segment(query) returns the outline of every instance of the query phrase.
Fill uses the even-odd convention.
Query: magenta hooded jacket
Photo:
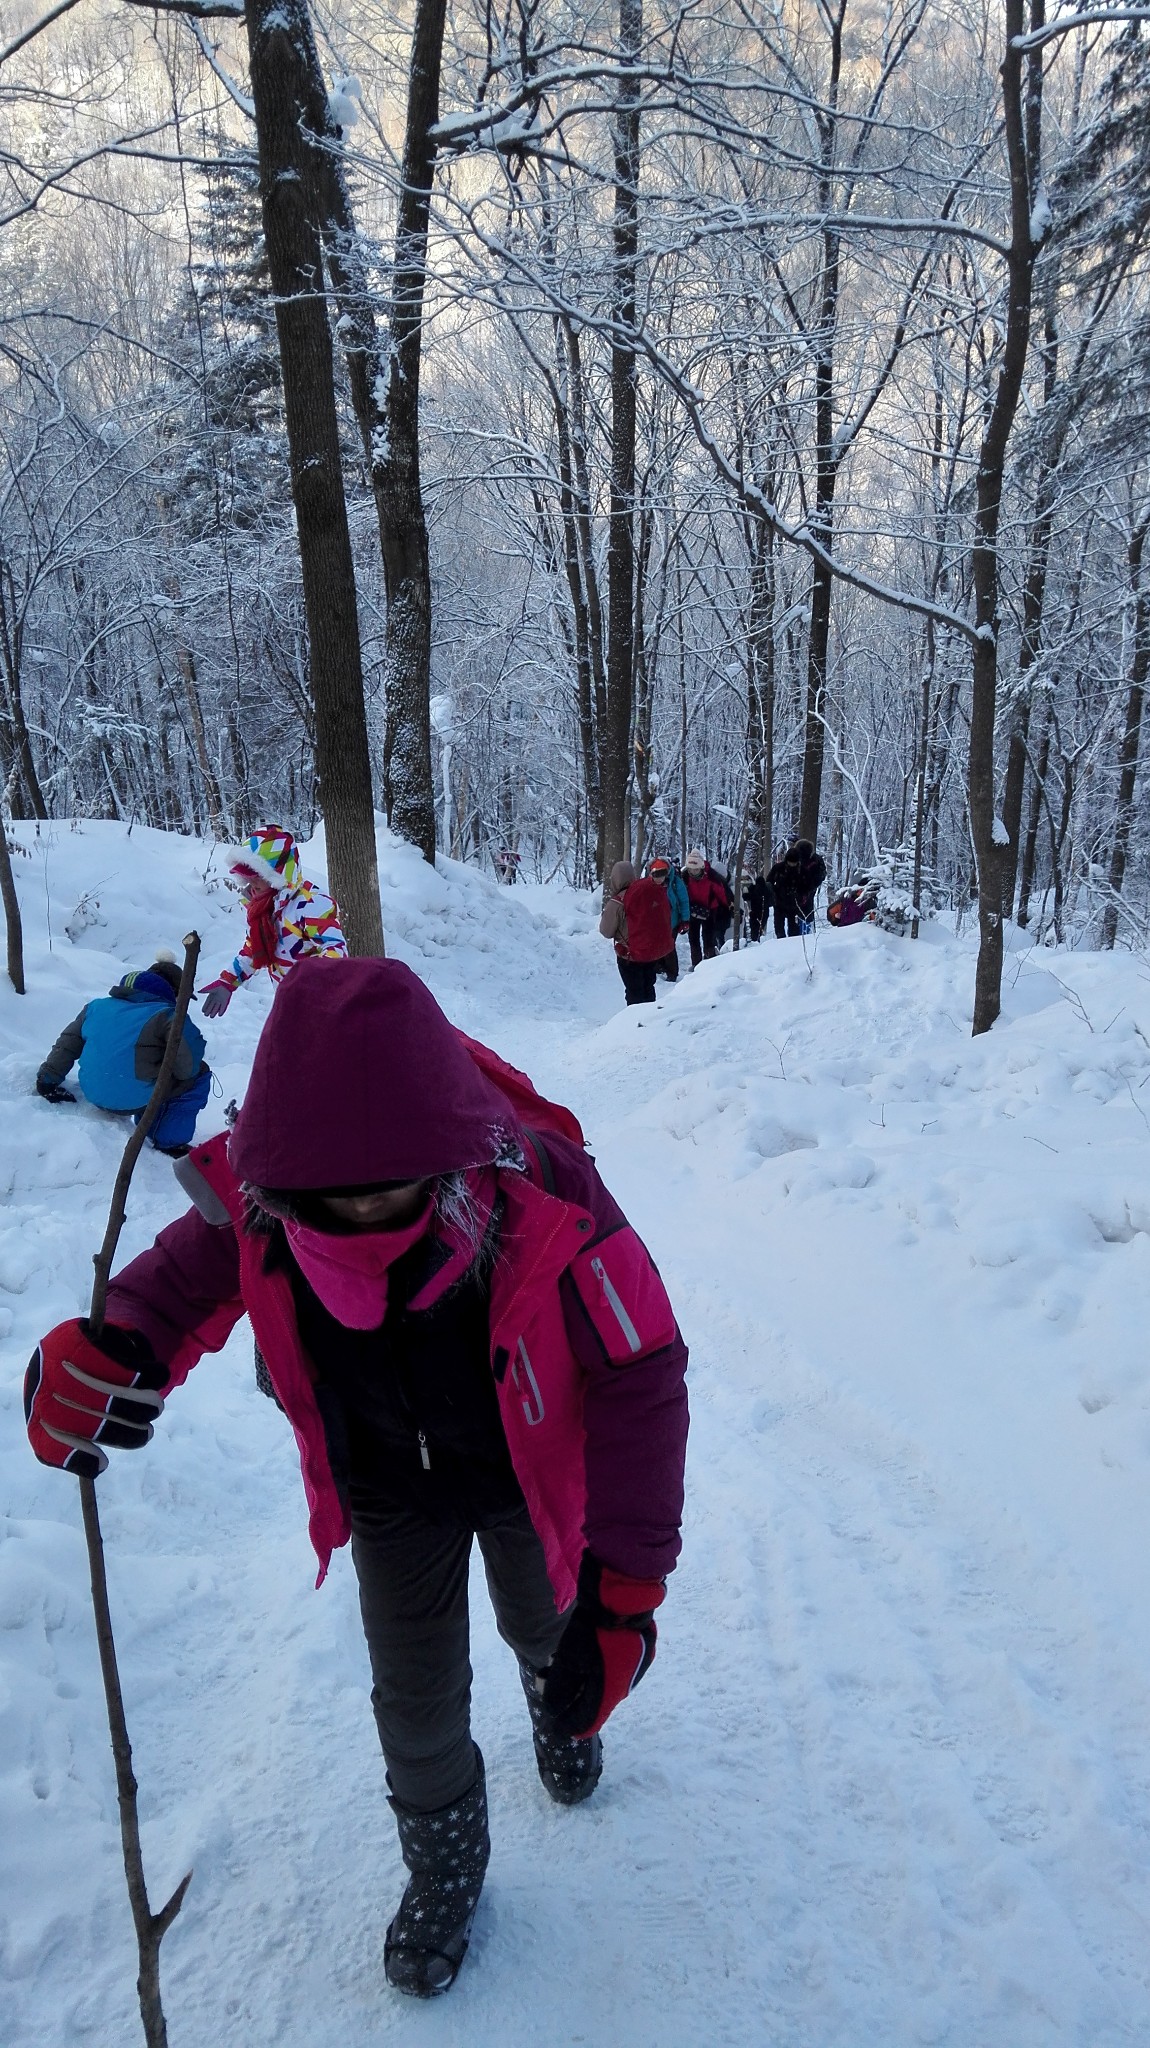
[[[268,1238],[247,1228],[243,1184],[280,1189],[330,1188],[433,1175],[496,1162],[523,1135],[506,1095],[486,1076],[417,976],[398,962],[304,960],[281,988],[260,1040],[244,1105],[230,1138],[213,1139],[190,1155],[199,1202],[112,1281],[108,1319],[142,1331],[178,1385],[205,1352],[219,1350],[245,1311],[296,1439],[321,1581],[334,1549],[349,1540],[349,1512],[332,1475],[311,1363],[300,1340],[288,1274],[266,1264]],[[491,1279],[490,1356],[508,1445],[561,1609],[573,1599],[584,1547],[621,1573],[646,1579],[666,1576],[679,1554],[687,1425],[686,1350],[657,1270],[585,1153],[570,1138],[550,1132],[523,1148],[530,1169],[496,1168],[503,1204],[499,1247]]]

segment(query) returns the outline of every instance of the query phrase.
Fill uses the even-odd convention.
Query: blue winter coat
[[[689,924],[690,918],[690,903],[684,878],[677,868],[672,867],[668,878],[668,892],[673,930],[677,930],[680,926]]]
[[[164,978],[146,972],[129,975],[107,997],[92,1001],[62,1033],[40,1071],[42,1077],[61,1082],[78,1056],[80,1082],[88,1102],[107,1111],[124,1112],[142,1109],[151,1095],[161,1064],[175,999]],[[202,1070],[206,1040],[189,1020],[184,1026],[173,1079],[173,1097],[192,1085]]]

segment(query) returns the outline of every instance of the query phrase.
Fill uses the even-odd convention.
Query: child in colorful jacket
[[[231,965],[201,991],[205,1018],[224,1014],[237,987],[265,967],[274,981],[280,982],[301,959],[310,955],[345,958],[347,949],[334,901],[301,875],[297,845],[286,830],[270,825],[252,832],[245,847],[234,852],[228,865],[247,907],[248,929],[245,941]]]
[[[490,1852],[483,1760],[471,1737],[467,1558],[477,1538],[500,1631],[518,1656],[540,1778],[554,1801],[573,1806],[593,1793],[603,1767],[599,1729],[654,1660],[656,1611],[678,1554],[686,1435],[685,1348],[654,1264],[576,1140],[574,1121],[451,1026],[421,981],[402,963],[367,958],[325,966],[306,960],[285,982],[262,1032],[245,1101],[232,1133],[199,1147],[176,1171],[196,1205],[112,1281],[100,1340],[74,1320],[45,1336],[27,1372],[25,1406],[31,1443],[41,1462],[94,1478],[106,1465],[105,1449],[146,1443],[164,1400],[206,1351],[217,1351],[246,1310],[297,1443],[321,1580],[334,1547],[351,1540],[374,1684],[372,1697],[409,1883],[386,1935],[385,1974],[395,1988],[423,1997],[448,1989],[463,1959]]]

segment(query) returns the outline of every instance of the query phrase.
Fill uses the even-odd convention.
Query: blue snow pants
[[[210,1069],[205,1064],[192,1084],[176,1098],[170,1100],[149,1133],[150,1142],[155,1146],[165,1148],[191,1144],[198,1115],[207,1102],[212,1078]],[[134,1121],[138,1122],[142,1111],[134,1113]]]

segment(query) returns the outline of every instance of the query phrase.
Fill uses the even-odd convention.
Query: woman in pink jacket
[[[374,1683],[372,1697],[409,1882],[385,1940],[387,1981],[421,1997],[448,1989],[464,1957],[489,1852],[483,1760],[470,1735],[467,1580],[471,1541],[479,1540],[499,1629],[518,1657],[541,1779],[552,1799],[574,1805],[593,1792],[603,1766],[599,1729],[654,1659],[656,1610],[678,1553],[687,1416],[684,1347],[656,1270],[584,1152],[522,1078],[455,1032],[417,976],[397,962],[303,960],[283,986],[260,1039],[246,1101],[231,1135],[199,1147],[179,1169],[194,1206],[112,1282],[101,1339],[71,1321],[46,1336],[30,1366],[24,1395],[31,1443],[42,1461],[93,1477],[106,1467],[105,1449],[146,1443],[164,1399],[206,1351],[218,1350],[245,1310],[296,1438],[321,1580],[334,1547],[351,1539]],[[543,1128],[520,1122],[509,1093]]]

